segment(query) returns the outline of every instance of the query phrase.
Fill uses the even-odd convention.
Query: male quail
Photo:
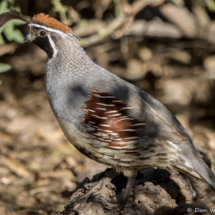
[[[171,169],[188,174],[205,181],[215,188],[215,176],[205,163],[198,155],[188,134],[184,128],[172,113],[158,101],[143,91],[131,84],[123,80],[94,63],[87,55],[81,46],[77,38],[70,28],[57,20],[42,13],[35,15],[31,21],[21,15],[13,12],[9,12],[0,15],[0,27],[9,20],[14,19],[20,19],[28,23],[30,30],[29,34],[25,38],[25,42],[31,42],[36,44],[47,53],[48,59],[46,71],[46,84],[48,96],[51,107],[62,130],[70,142],[82,153],[88,157],[101,163],[109,165],[113,167],[119,172],[123,172],[128,177],[128,181],[124,194],[122,204],[127,202],[132,185],[137,174],[138,170],[148,167],[157,167],[165,169]]]

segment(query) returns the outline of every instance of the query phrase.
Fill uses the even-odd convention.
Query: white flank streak
[[[67,34],[59,30],[47,27],[46,27],[42,25],[31,23],[30,22],[29,26],[34,26],[38,28],[42,28],[48,31],[57,33],[61,35],[62,37],[66,37],[67,35]]]
[[[91,115],[93,116],[100,119],[108,119],[105,117],[100,117],[96,115]]]
[[[119,114],[110,115],[113,117],[115,116],[119,116],[123,115],[119,113]]]
[[[112,136],[118,136],[118,133],[111,133]]]
[[[140,123],[132,125],[133,126],[139,126],[146,125],[146,123]]]
[[[132,108],[134,107],[125,107],[121,109],[120,110],[134,109]]]
[[[56,48],[55,44],[51,38],[50,35],[47,35],[49,40],[49,42],[53,50],[53,54],[52,58],[55,58],[57,54],[58,50]]]
[[[105,112],[108,113],[117,113],[119,111],[107,111],[109,112]]]
[[[92,112],[96,112],[95,111],[88,109],[88,111]]]
[[[110,125],[103,124],[99,124],[99,126],[110,127]]]
[[[95,124],[95,122],[89,121],[89,123]]]
[[[114,139],[117,141],[121,141],[123,139],[117,138],[119,139]]]
[[[116,106],[112,104],[107,105],[109,104],[97,103],[98,105],[107,106]]]
[[[106,108],[97,108],[95,109],[102,110],[106,110]]]
[[[112,133],[112,131],[108,130],[102,130],[109,133]]]
[[[114,146],[109,146],[110,148],[121,149],[128,149],[127,146],[120,147]]]

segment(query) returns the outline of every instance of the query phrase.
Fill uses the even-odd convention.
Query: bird
[[[109,206],[113,208],[124,206],[128,201],[132,186],[139,170],[150,167],[172,170],[190,175],[206,182],[215,189],[215,175],[198,154],[188,133],[175,116],[160,102],[142,90],[120,78],[112,73],[101,67],[91,60],[82,47],[77,37],[70,27],[44,13],[35,14],[31,20],[18,13],[13,11],[4,13],[0,15],[0,27],[10,20],[15,19],[22,20],[27,23],[30,29],[28,34],[23,41],[33,43],[42,49],[47,53],[46,80],[46,88],[49,102],[52,110],[63,132],[67,138],[81,153],[94,160],[112,167],[116,170],[115,174],[122,172],[128,179],[121,202],[117,203],[110,203]],[[105,201],[104,198],[97,196],[100,201]]]

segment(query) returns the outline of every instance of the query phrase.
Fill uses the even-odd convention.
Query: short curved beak
[[[24,39],[24,42],[32,42],[32,40],[29,36],[28,34]]]

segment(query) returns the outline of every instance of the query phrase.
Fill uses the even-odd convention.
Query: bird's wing
[[[177,144],[181,143],[184,139],[188,139],[185,135],[175,129],[170,125],[160,116],[153,110],[149,104],[144,101],[139,97],[133,95],[133,98],[139,98],[139,102],[143,105],[139,105],[138,111],[134,104],[130,101],[126,101],[113,93],[101,92],[95,87],[91,89],[91,93],[88,95],[89,99],[85,103],[85,107],[81,108],[85,111],[85,115],[82,119],[83,121],[82,123],[95,138],[96,139],[103,143],[105,147],[113,149],[122,149],[123,147],[128,151],[128,143],[136,141],[142,137],[154,138],[155,139],[160,139],[173,142]],[[139,118],[136,111],[142,114]]]
[[[185,129],[184,128],[174,115],[161,103],[151,96],[143,91],[138,89],[139,98],[140,98],[142,106],[143,111],[142,112],[143,117],[145,118],[148,125],[144,132],[143,133],[153,138],[161,139],[166,141],[170,141],[174,143],[179,144],[184,141],[188,139],[188,134],[187,134]]]

